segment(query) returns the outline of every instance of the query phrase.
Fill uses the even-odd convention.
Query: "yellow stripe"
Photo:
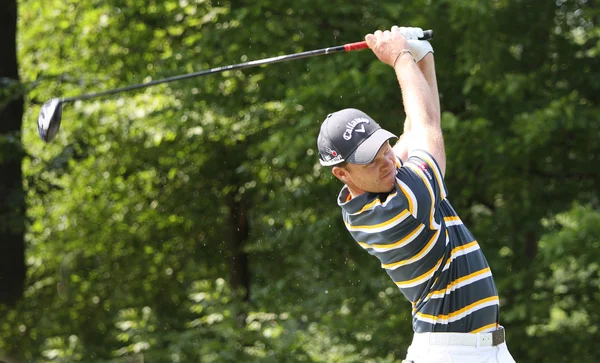
[[[422,224],[419,224],[419,226],[405,237],[398,241],[391,244],[376,244],[370,245],[364,242],[358,242],[358,245],[359,244],[365,248],[387,248],[391,249],[403,243],[407,240],[411,238],[414,234],[418,233],[421,228]]]
[[[357,212],[350,214],[354,216],[360,214],[366,210],[373,208],[375,206],[380,205],[382,204],[380,200],[381,199],[375,199],[374,201],[365,205],[362,209]],[[398,192],[394,192],[394,193],[388,195],[384,203],[388,201],[391,198],[395,197],[397,193]]]
[[[444,258],[441,258],[432,269],[421,275],[413,279],[405,281],[397,282],[395,282],[397,286],[401,287],[401,289],[403,285],[409,285],[418,281],[428,275],[429,275],[438,268],[441,263],[443,259]]]
[[[438,230],[430,239],[426,246],[417,254],[411,258],[389,264],[382,264],[382,268],[390,268],[404,265],[415,261],[421,258],[425,253],[430,246],[438,239],[440,230],[438,228]]]
[[[442,179],[437,168],[435,163],[432,159],[427,153],[421,152],[422,153],[418,153],[427,163],[429,166],[433,171],[438,182],[438,185],[440,189],[440,199],[442,200],[446,198],[445,191],[443,185]]]
[[[451,282],[443,289],[438,290],[432,292],[427,295],[426,299],[429,299],[432,295],[440,293],[445,293],[445,292],[450,290],[451,289],[456,285],[471,278],[478,276],[487,272],[491,272],[490,268],[488,267],[468,275],[462,277]]]
[[[410,163],[406,163],[408,164],[406,166],[413,170],[422,180],[429,192],[431,200],[430,221],[430,229],[434,230],[433,221],[435,206],[435,199],[433,191],[429,183],[424,175],[423,176],[422,170]]]
[[[496,323],[491,323],[493,324],[489,324],[482,327],[474,330],[469,333],[471,333],[475,334],[488,329],[493,328],[498,328],[498,324]]]
[[[410,213],[414,215],[414,208],[413,204],[412,199],[409,193],[402,187],[401,183],[398,182],[397,184],[403,193],[406,197],[408,201],[408,209]]]
[[[498,296],[493,296],[478,301],[466,306],[463,308],[451,313],[447,315],[443,315],[441,314],[437,316],[419,313],[415,314],[421,317],[430,319],[435,320],[446,320],[453,317],[461,314],[469,310],[475,309],[476,307],[492,301],[499,301]]]
[[[475,240],[467,244],[455,247],[451,252],[450,257],[456,252],[458,251],[467,249],[476,245],[477,245],[477,241]]]
[[[477,245],[477,241],[476,240],[466,245],[459,246],[455,248],[451,251],[450,255],[444,267],[445,269],[451,263],[453,259],[452,258],[455,253],[459,251],[464,250]],[[439,293],[445,290],[439,290],[430,293],[422,299],[417,300],[417,303],[421,303],[422,300],[427,301],[425,300],[429,300],[431,296],[435,293]],[[431,286],[435,286],[436,281],[437,283],[437,277],[436,279]]]
[[[380,204],[380,200],[379,199],[375,199],[374,201],[365,205],[362,209],[357,212],[352,214],[353,215],[357,215],[365,211],[365,210],[369,209],[378,204]]]
[[[456,216],[452,216],[448,217],[444,217],[444,221],[447,222],[456,221],[460,221],[460,217]]]
[[[408,210],[404,210],[403,212],[399,214],[395,217],[387,221],[383,222],[379,224],[368,226],[370,225],[358,226],[353,226],[348,223],[344,222],[349,230],[364,229],[376,229],[390,224],[404,217],[408,214]]]
[[[446,264],[446,266],[449,265],[452,261],[452,257],[456,252],[460,251],[465,250],[472,247],[477,245],[477,241],[476,240],[467,244],[456,247],[452,250]]]
[[[431,285],[431,286],[435,286],[439,278],[439,276],[435,278]],[[421,303],[422,299],[418,299],[415,303],[414,305]],[[413,308],[413,314],[416,310],[416,308]],[[427,297],[424,298],[427,299]]]

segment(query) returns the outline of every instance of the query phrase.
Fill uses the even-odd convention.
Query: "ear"
[[[334,166],[332,169],[332,174],[340,180],[345,183],[347,182],[348,178],[348,171],[338,166]]]

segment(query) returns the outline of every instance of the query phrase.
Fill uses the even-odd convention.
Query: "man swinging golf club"
[[[382,266],[412,305],[412,322],[414,334],[405,362],[421,363],[426,362],[514,362],[505,343],[504,329],[499,325],[499,298],[489,266],[477,242],[450,204],[444,178],[446,163],[440,120],[440,109],[432,47],[429,42],[417,40],[422,34],[421,28],[399,28],[395,26],[389,31],[378,31],[365,37],[368,46],[381,61],[393,67],[401,89],[406,118],[402,138],[392,147],[390,143],[396,136],[382,128],[364,112],[350,108],[331,113],[323,122],[317,139],[320,164],[332,167],[332,173],[345,184],[338,197],[345,225],[358,244],[381,261]]]

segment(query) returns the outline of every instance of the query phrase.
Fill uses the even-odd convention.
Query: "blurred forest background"
[[[52,97],[72,96],[230,64],[359,41],[368,33],[397,24],[432,29],[448,158],[447,181],[452,202],[479,241],[495,274],[501,300],[501,322],[507,329],[508,346],[517,362],[593,362],[600,358],[600,167],[600,7],[595,0],[326,1],[128,0],[9,0],[1,2],[0,84],[0,362],[401,362],[411,338],[410,306],[375,260],[360,248],[345,229],[335,200],[341,185],[316,159],[316,135],[325,114],[346,107],[360,107],[384,126],[399,133],[404,118],[400,92],[392,70],[367,50],[323,56],[191,79],[107,98],[65,105],[61,132],[52,144],[44,144],[37,135],[36,121],[41,105]]]

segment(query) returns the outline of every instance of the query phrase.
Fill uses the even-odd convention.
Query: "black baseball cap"
[[[380,127],[372,118],[365,113],[357,109],[348,108],[329,114],[323,122],[317,140],[319,155],[319,160],[322,166],[331,166],[342,163],[344,161],[355,164],[368,164],[373,161],[380,149],[386,141],[397,136]]]

